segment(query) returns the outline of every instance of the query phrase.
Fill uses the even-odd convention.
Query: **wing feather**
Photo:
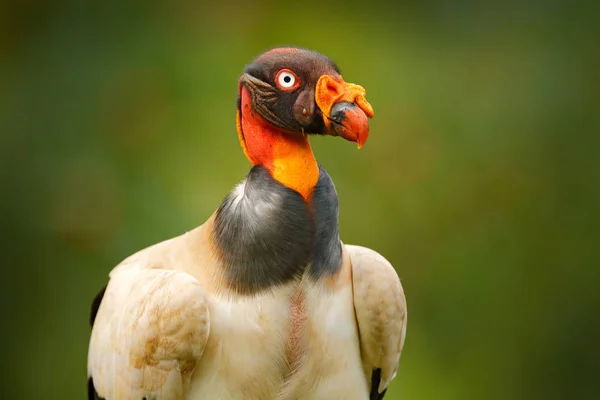
[[[91,386],[90,395],[109,400],[152,398],[166,400],[182,399],[193,371],[204,350],[210,329],[209,314],[204,292],[196,279],[185,273],[172,270],[121,266],[113,270],[93,323],[88,358],[88,376]]]
[[[406,332],[407,318],[407,312],[406,301],[400,279],[391,264],[380,254],[370,249],[360,246],[344,245],[350,255],[352,264],[354,299],[354,303],[360,338],[362,360],[366,371],[370,375],[372,383],[372,393],[371,398],[378,399],[382,398],[391,381],[396,375]]]

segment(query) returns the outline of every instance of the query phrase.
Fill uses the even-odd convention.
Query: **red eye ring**
[[[282,69],[277,72],[275,79],[275,83],[278,89],[285,91],[292,91],[296,89],[300,86],[300,80],[296,74],[292,71],[288,69]]]

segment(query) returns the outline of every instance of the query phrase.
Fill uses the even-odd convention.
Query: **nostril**
[[[345,115],[344,110],[338,110],[333,114],[331,116],[331,120],[334,120],[332,121],[340,123],[345,119]]]

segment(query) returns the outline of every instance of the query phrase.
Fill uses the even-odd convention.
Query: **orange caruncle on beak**
[[[359,150],[368,139],[369,127],[367,118],[372,118],[374,115],[373,109],[366,99],[366,90],[361,86],[344,82],[341,76],[337,78],[329,75],[323,75],[318,80],[315,92],[315,100],[317,105],[323,114],[325,126],[328,133],[335,136],[340,136],[351,141],[357,142]]]

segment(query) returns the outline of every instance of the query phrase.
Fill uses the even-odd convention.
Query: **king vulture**
[[[338,198],[332,179],[316,161],[307,138],[309,134],[340,136],[361,146],[366,142],[373,110],[361,86],[345,82],[335,62],[316,52],[297,48],[279,48],[265,52],[246,67],[239,81],[237,129],[241,146],[252,167],[244,180],[235,186],[205,223],[182,235],[154,245],[129,256],[111,271],[107,287],[96,297],[92,309],[92,330],[88,355],[88,399],[124,400],[271,399],[382,399],[396,374],[405,336],[407,316],[405,297],[399,278],[390,263],[378,253],[365,247],[342,244],[338,230]]]

